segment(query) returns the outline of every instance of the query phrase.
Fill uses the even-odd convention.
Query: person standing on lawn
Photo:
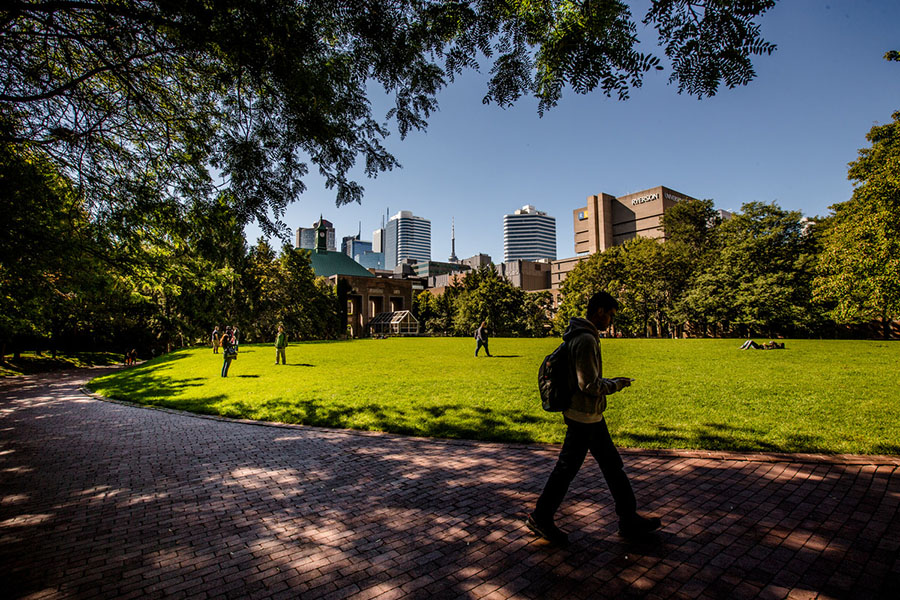
[[[619,533],[627,537],[646,534],[659,528],[661,524],[659,517],[643,517],[637,513],[635,496],[624,469],[623,462],[610,436],[603,414],[607,404],[607,396],[631,385],[631,379],[622,377],[603,379],[599,340],[601,332],[609,328],[619,305],[616,299],[606,292],[599,292],[589,299],[585,318],[571,318],[563,339],[568,347],[570,363],[573,367],[569,388],[575,390],[569,408],[563,412],[567,432],[558,460],[533,510],[526,519],[526,526],[536,534],[556,544],[564,544],[568,541],[567,534],[555,525],[554,517],[589,451],[597,461],[612,495],[619,520]]]
[[[213,353],[215,354],[219,352],[218,351],[220,344],[220,338],[221,334],[220,334],[218,325],[216,325],[213,330],[211,338],[212,338]]]
[[[488,347],[489,334],[489,330],[485,321],[482,321],[480,326],[477,329],[475,333],[476,343],[476,348],[475,355],[477,358],[480,348],[484,347],[487,356],[491,357]]]
[[[225,332],[222,336],[220,342],[223,352],[223,365],[221,373],[221,377],[227,377],[228,371],[231,363],[237,352],[234,342],[233,334],[231,326],[227,326]]]
[[[276,352],[276,360],[275,364],[278,365],[280,360],[282,365],[286,365],[286,353],[285,349],[287,345],[286,336],[283,325],[278,325],[278,331],[275,342]]]

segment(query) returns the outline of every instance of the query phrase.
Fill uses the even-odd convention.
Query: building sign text
[[[659,193],[650,194],[632,199],[631,204],[632,206],[645,203],[654,201],[659,199]]]

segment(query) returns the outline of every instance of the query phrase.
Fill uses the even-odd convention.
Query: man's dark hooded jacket
[[[599,342],[599,331],[589,320],[582,318],[571,318],[563,337],[570,351],[571,364],[575,367],[573,375],[577,388],[573,396],[570,408],[564,411],[564,415],[573,420],[584,423],[595,423],[603,420],[603,414],[607,405],[606,396],[619,390],[615,380],[602,378],[602,363]]]

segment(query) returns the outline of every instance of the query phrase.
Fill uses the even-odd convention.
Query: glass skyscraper
[[[313,224],[311,228],[297,228],[295,236],[295,248],[300,248],[312,250],[316,249],[316,230],[320,222],[324,224],[326,228],[327,251],[335,251],[335,230],[333,224],[329,221],[321,218]]]
[[[505,215],[503,223],[504,235],[504,261],[525,260],[535,261],[542,259],[554,260],[557,258],[556,229],[555,218],[536,210],[534,206],[527,205],[511,214]]]

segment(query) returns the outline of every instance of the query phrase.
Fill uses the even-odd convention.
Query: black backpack
[[[570,353],[565,340],[549,355],[545,357],[540,366],[538,383],[543,409],[550,412],[560,412],[569,408],[575,390],[571,388],[571,376],[572,370]]]

